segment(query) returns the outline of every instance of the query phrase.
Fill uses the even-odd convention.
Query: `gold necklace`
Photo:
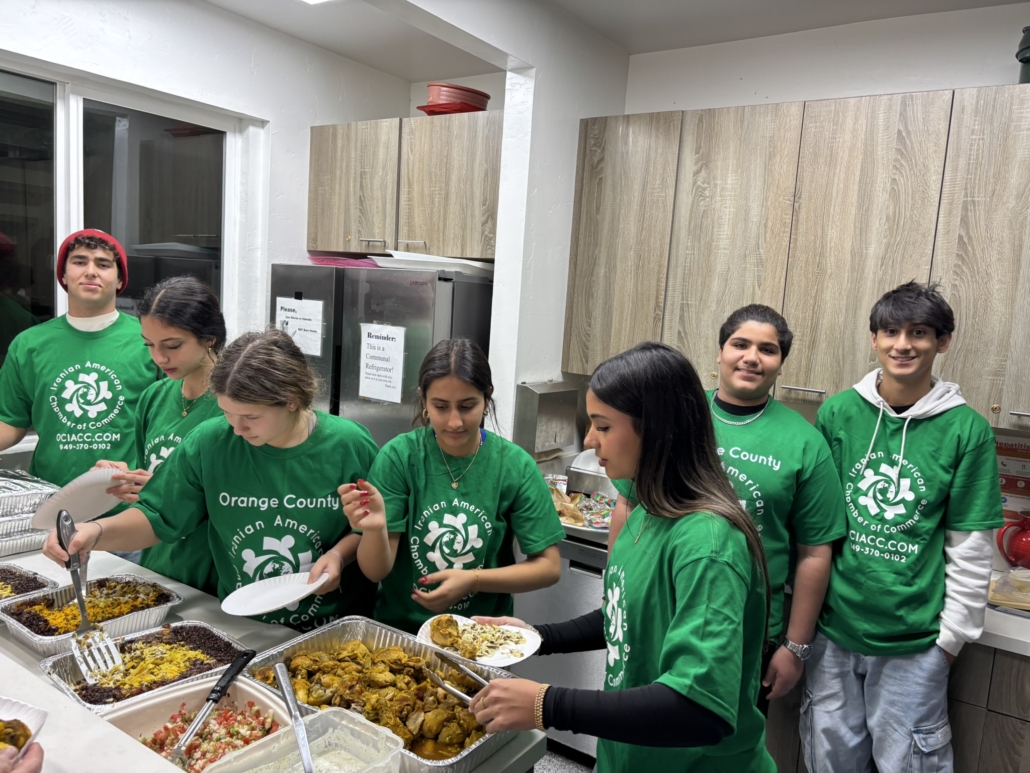
[[[472,460],[464,472],[456,478],[455,478],[444,453],[437,440],[438,449],[444,462],[452,482],[451,487],[456,490],[458,489],[460,480],[467,474],[473,465],[483,444],[483,439],[481,434],[480,441]]]
[[[645,519],[643,524],[634,541],[634,545],[638,543],[642,535],[648,526],[650,522],[651,518],[650,514],[645,513]]]
[[[184,394],[184,382],[180,391],[182,403],[182,417],[187,417],[189,410],[205,395],[203,394],[191,401],[188,405]]]

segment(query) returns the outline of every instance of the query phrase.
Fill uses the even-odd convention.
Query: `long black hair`
[[[413,425],[425,427],[430,424],[426,414],[426,399],[430,385],[438,379],[453,376],[481,391],[488,411],[496,408],[492,395],[494,390],[491,369],[486,355],[474,341],[463,339],[446,339],[439,342],[427,353],[420,367],[418,380],[419,394]]]
[[[190,332],[203,344],[210,344],[210,348],[216,356],[225,346],[227,333],[224,318],[217,299],[209,286],[194,277],[186,275],[168,278],[147,289],[138,306],[140,317],[148,316],[157,319],[166,325]]]
[[[721,465],[708,401],[696,370],[684,355],[672,347],[656,342],[644,342],[603,362],[592,374],[590,388],[599,400],[633,419],[634,426],[641,439],[641,450],[634,481],[637,499],[651,516],[677,518],[703,511],[722,517],[744,533],[752,559],[759,568],[765,588],[767,617],[771,596],[766,560],[757,526],[744,510]]]

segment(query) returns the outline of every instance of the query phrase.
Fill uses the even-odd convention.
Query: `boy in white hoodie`
[[[845,488],[849,534],[834,556],[829,586],[807,670],[807,687],[802,705],[801,732],[805,761],[811,773],[866,773],[875,761],[878,771],[953,771],[947,710],[948,669],[964,644],[980,637],[991,571],[992,530],[1003,523],[993,432],[985,419],[966,405],[958,386],[932,377],[933,359],[949,347],[955,327],[953,311],[935,287],[909,282],[882,296],[869,315],[873,346],[881,365],[853,388],[828,399],[819,411],[817,426],[827,440]]]

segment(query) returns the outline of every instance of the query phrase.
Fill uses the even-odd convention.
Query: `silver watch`
[[[785,638],[783,644],[783,645],[799,659],[803,662],[808,660],[812,653],[812,648],[811,644],[797,644]]]

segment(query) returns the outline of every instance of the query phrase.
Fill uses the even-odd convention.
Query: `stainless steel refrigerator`
[[[324,386],[315,407],[350,418],[366,426],[379,446],[410,429],[418,401],[417,390],[418,371],[425,356],[434,344],[448,338],[470,338],[488,352],[493,280],[452,271],[272,264],[269,320],[277,327],[285,328],[305,351],[312,366]]]

